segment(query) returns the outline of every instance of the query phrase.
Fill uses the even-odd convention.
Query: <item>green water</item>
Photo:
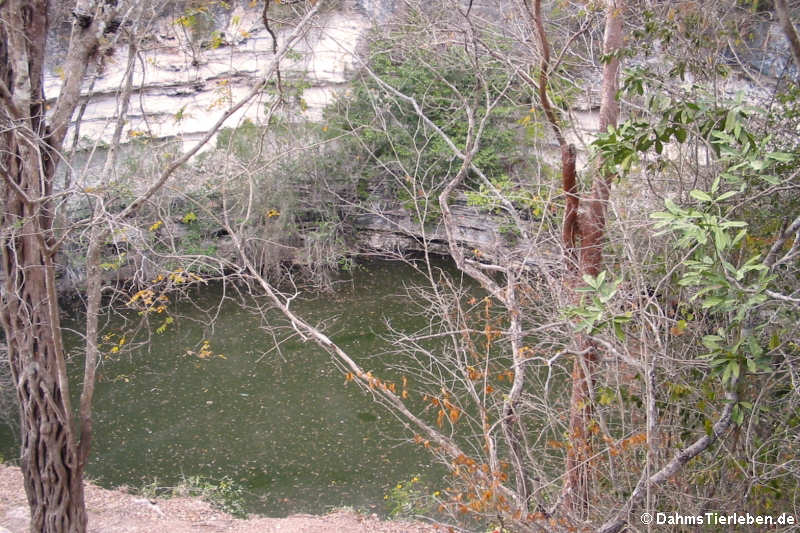
[[[419,448],[405,442],[408,436],[394,418],[344,378],[325,353],[313,344],[301,342],[277,315],[268,314],[269,323],[279,326],[280,351],[275,350],[274,334],[261,329],[262,319],[232,301],[225,304],[211,329],[201,323],[222,293],[220,285],[200,289],[193,302],[170,310],[185,315],[162,334],[153,334],[149,347],[104,361],[100,368],[95,398],[95,435],[88,475],[101,485],[140,487],[154,482],[161,487],[175,486],[182,478],[199,475],[215,480],[228,478],[243,488],[248,511],[280,516],[297,512],[321,513],[342,505],[380,513],[385,511],[384,496],[394,484],[418,474],[431,490],[438,488],[441,472]],[[409,313],[413,307],[402,286],[414,280],[413,270],[400,264],[376,263],[356,271],[351,282],[340,284],[335,292],[293,301],[292,308],[313,323],[325,320],[326,333],[356,357],[366,369],[391,378],[391,371],[384,367],[392,358],[381,354],[387,345],[380,338],[387,333],[387,318],[393,327],[408,331],[424,327],[424,320]],[[0,435],[0,451],[7,459],[16,455],[16,445],[6,433]],[[197,350],[206,338],[214,355],[203,359],[186,353]],[[71,362],[75,385],[80,376],[80,357]]]

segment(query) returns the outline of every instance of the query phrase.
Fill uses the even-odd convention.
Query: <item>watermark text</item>
[[[719,526],[754,525],[774,526],[795,525],[800,524],[797,518],[792,514],[784,513],[773,515],[765,515],[737,512],[725,513],[709,511],[704,513],[692,515],[677,513],[656,512],[652,513],[646,512],[641,515],[641,521],[646,525],[693,525],[700,526],[704,525]]]

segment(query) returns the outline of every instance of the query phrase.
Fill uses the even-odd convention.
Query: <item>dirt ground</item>
[[[295,515],[284,518],[253,517],[245,520],[235,518],[213,508],[207,503],[199,499],[179,498],[151,500],[124,492],[104,489],[87,483],[86,490],[86,502],[89,515],[89,533],[151,533],[155,531],[166,533],[215,533],[219,532],[242,533],[423,533],[444,532],[441,528],[417,522],[382,521],[375,515],[367,516],[341,510],[324,516]],[[27,533],[29,514],[20,469],[0,464],[0,533]]]

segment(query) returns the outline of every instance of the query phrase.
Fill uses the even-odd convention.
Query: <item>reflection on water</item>
[[[341,505],[383,512],[383,496],[394,483],[416,474],[436,486],[442,474],[418,448],[403,443],[404,434],[396,420],[342,376],[325,353],[312,344],[303,344],[297,337],[285,338],[276,352],[273,336],[260,328],[260,318],[229,302],[211,330],[190,319],[202,317],[195,306],[186,304],[171,310],[185,315],[161,334],[154,334],[148,348],[106,360],[101,367],[95,397],[96,434],[87,475],[104,486],[141,486],[156,481],[159,486],[175,486],[182,477],[201,475],[217,480],[228,477],[246,489],[248,510],[278,516],[296,512],[320,513]],[[382,350],[381,335],[387,333],[386,317],[395,328],[418,329],[420,319],[408,315],[409,303],[401,286],[412,279],[412,270],[401,265],[381,263],[356,271],[354,281],[335,293],[293,303],[293,309],[313,323],[326,320],[326,332],[362,361],[366,369],[386,376],[376,355]],[[0,433],[0,452],[7,458],[16,455],[16,445],[7,433]],[[219,299],[220,287],[207,287],[196,298],[201,307]],[[211,355],[203,358],[196,356],[206,338]],[[74,390],[80,378],[79,360],[72,367]],[[286,325],[275,315],[270,315],[276,324]]]

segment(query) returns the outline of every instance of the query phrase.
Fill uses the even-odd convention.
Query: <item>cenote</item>
[[[342,373],[318,347],[291,334],[285,320],[274,319],[283,326],[277,337],[261,328],[261,318],[231,301],[225,303],[211,328],[202,310],[220,300],[222,285],[206,285],[196,292],[192,303],[184,302],[170,310],[181,316],[161,334],[153,333],[149,344],[131,353],[108,354],[99,369],[95,400],[95,435],[87,477],[105,487],[175,486],[183,479],[197,475],[213,481],[227,479],[243,488],[246,510],[278,517],[297,512],[322,513],[343,505],[381,514],[386,511],[384,498],[391,486],[418,475],[427,491],[441,488],[444,472],[417,446],[407,443],[408,434],[395,418],[352,383],[347,383]],[[426,319],[414,315],[403,285],[420,281],[411,268],[400,263],[372,262],[355,270],[334,292],[295,299],[291,307],[312,323],[325,322],[325,332],[353,355],[367,370],[392,377],[383,337],[391,327],[410,332],[425,328]],[[6,459],[17,456],[18,445],[6,427],[0,431],[0,452]],[[82,362],[78,353],[69,362],[74,394],[79,387]],[[197,357],[206,339],[211,356]],[[67,335],[66,342],[77,345],[75,336]]]

